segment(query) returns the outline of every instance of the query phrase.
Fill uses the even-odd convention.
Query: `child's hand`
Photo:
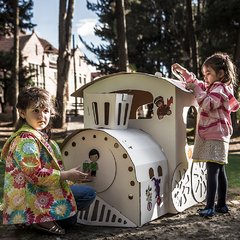
[[[61,174],[61,179],[64,180],[69,180],[75,182],[87,182],[92,181],[91,175],[90,177],[88,173],[82,173],[84,172],[80,171],[81,168],[80,167],[76,167],[66,171],[62,171]]]
[[[173,74],[180,80],[184,82],[185,80],[183,76],[183,73],[187,72],[186,71],[186,69],[182,67],[182,66],[177,63],[174,63],[171,68]]]
[[[174,72],[178,72],[182,74],[185,70],[186,72],[186,69],[179,64],[178,63],[174,63],[172,66],[172,71]]]
[[[178,79],[183,81],[184,82],[191,83],[189,82],[194,82],[196,77],[195,76],[195,75],[191,73],[186,69],[177,63],[176,63],[172,65],[172,72]]]
[[[94,178],[91,176],[91,172],[86,172],[88,173],[82,172],[81,171],[82,167],[80,166],[78,167],[75,168],[75,169],[80,171],[81,175],[80,178],[75,182],[77,183],[92,182]]]
[[[95,178],[90,175],[86,176],[83,178],[75,182],[78,183],[83,183],[92,182],[94,179]]]
[[[186,89],[192,91],[194,91],[195,85],[193,82],[189,82],[191,83],[186,83]]]

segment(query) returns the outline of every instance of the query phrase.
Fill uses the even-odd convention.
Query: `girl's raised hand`
[[[187,70],[179,64],[178,63],[174,63],[171,67],[171,70],[172,72],[179,80],[184,81],[184,79],[182,75],[183,72]]]
[[[184,67],[177,63],[174,63],[172,66],[172,71],[182,73],[183,71],[187,71],[186,70]]]

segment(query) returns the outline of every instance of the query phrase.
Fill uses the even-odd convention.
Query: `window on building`
[[[39,45],[35,44],[35,54],[38,55],[38,46]]]
[[[54,72],[54,79],[57,80],[57,72]]]
[[[45,72],[43,70],[42,66],[37,64],[33,64],[29,63],[29,69],[31,73],[31,78],[34,83],[34,85],[38,87],[45,88]]]
[[[39,65],[41,66],[39,66],[40,74],[43,74],[44,70],[43,72],[43,66]]]
[[[50,54],[49,56],[49,60],[52,62],[57,63],[57,56],[53,54]]]

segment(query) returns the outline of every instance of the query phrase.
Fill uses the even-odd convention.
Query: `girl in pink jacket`
[[[199,105],[199,116],[198,127],[194,145],[193,160],[195,162],[206,162],[207,170],[207,194],[206,207],[199,210],[199,215],[205,217],[212,217],[216,212],[223,213],[227,213],[229,210],[226,204],[227,184],[227,178],[225,170],[225,166],[228,162],[229,141],[233,131],[230,113],[235,112],[239,109],[239,103],[233,95],[233,88],[236,76],[235,67],[228,55],[224,53],[216,53],[206,59],[202,66],[202,71],[205,82],[197,80],[194,74],[189,72],[183,67],[176,63],[172,65],[173,71],[180,73],[186,83],[186,88],[192,91]],[[217,202],[215,206],[215,197],[217,193]]]

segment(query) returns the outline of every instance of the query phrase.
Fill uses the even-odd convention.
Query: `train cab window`
[[[140,119],[149,119],[153,117],[153,103],[147,103],[149,104],[145,104],[141,106],[137,109],[137,118]]]
[[[197,115],[197,111],[195,107],[193,106],[191,106],[188,110],[187,114],[186,129],[186,136],[188,145],[194,145],[195,135],[196,131]]]
[[[128,94],[133,95],[132,104],[130,114],[130,119],[143,119],[152,118],[153,114],[153,96],[150,92],[141,90],[119,90],[114,93],[124,93]]]

